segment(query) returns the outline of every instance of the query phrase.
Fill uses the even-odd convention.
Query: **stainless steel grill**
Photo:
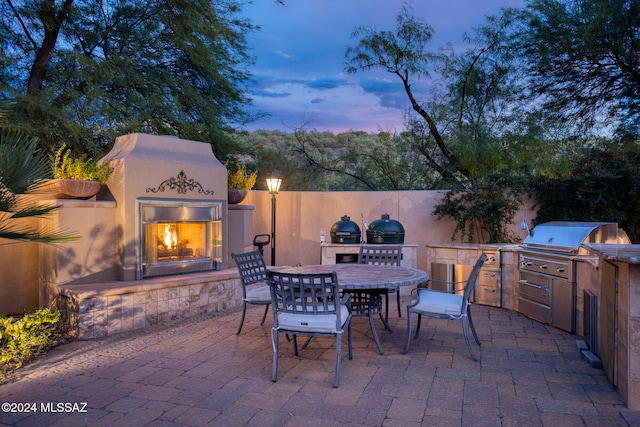
[[[524,241],[520,251],[519,292],[519,311],[527,316],[570,332],[574,333],[576,329],[575,301],[576,295],[575,262],[574,257],[589,253],[582,245],[586,243],[629,244],[630,240],[624,231],[618,228],[617,222],[578,222],[556,221],[537,225]]]

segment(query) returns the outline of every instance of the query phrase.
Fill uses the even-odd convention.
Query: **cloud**
[[[286,59],[292,59],[297,60],[297,58],[296,56],[292,54],[288,54],[284,52],[278,50],[274,52],[276,55]]]
[[[346,80],[343,78],[322,77],[310,80],[306,80],[304,84],[309,87],[315,89],[334,89],[347,84]]]
[[[276,88],[289,87],[293,85],[305,87],[314,90],[324,90],[337,89],[346,85],[352,85],[343,76],[333,77],[320,77],[307,79],[297,78],[278,78],[268,75],[262,75],[253,77],[252,93],[258,95],[263,92],[266,94],[263,96],[273,96],[268,93],[277,92],[282,94],[283,90],[276,90]]]
[[[400,80],[394,81],[386,79],[377,78],[369,79],[361,79],[359,83],[363,90],[368,93],[372,93],[378,95],[400,92],[404,92],[403,86]]]
[[[287,92],[274,92],[266,90],[259,90],[257,91],[252,91],[251,93],[253,96],[269,98],[285,98],[291,96],[291,93]]]
[[[315,0],[286,2],[284,7],[272,1],[260,1],[247,4],[244,9],[247,17],[262,29],[250,35],[249,43],[255,54],[256,61],[251,71],[254,77],[248,88],[255,102],[247,109],[269,113],[261,122],[250,125],[250,129],[286,129],[293,124],[307,123],[309,118],[318,129],[338,131],[357,129],[372,131],[391,128],[401,129],[404,125],[404,112],[410,105],[401,80],[379,69],[351,74],[343,74],[346,48],[356,42],[350,35],[356,27],[362,26],[394,31],[396,24],[395,19],[402,3],[385,0]],[[413,14],[433,26],[436,32],[426,49],[435,51],[449,42],[462,50],[462,33],[483,22],[485,15],[498,13],[500,6],[521,6],[526,0],[452,0],[442,3],[413,0]],[[417,79],[412,81],[412,90],[417,99],[424,100],[432,96],[436,82],[432,79]]]

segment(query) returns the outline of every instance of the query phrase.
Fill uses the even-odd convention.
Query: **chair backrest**
[[[367,245],[362,244],[360,247],[358,262],[360,264],[383,265],[391,265],[400,266],[402,258],[402,245],[377,245],[379,244]]]
[[[467,305],[472,291],[476,286],[480,271],[484,263],[488,259],[487,254],[483,253],[476,262],[470,274],[466,284],[464,288],[463,301],[463,305]],[[463,307],[463,310],[466,310],[466,307]]]
[[[267,283],[268,279],[268,271],[262,255],[258,249],[253,251],[239,254],[232,253],[231,255],[237,265],[243,286],[243,288],[250,285],[261,282]]]
[[[322,315],[333,314],[337,316],[337,328],[342,324],[337,276],[335,272],[318,274],[290,274],[270,271],[269,276],[274,316],[274,325],[277,324],[277,313],[288,313],[310,315]]]

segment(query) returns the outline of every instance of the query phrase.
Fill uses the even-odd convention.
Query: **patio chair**
[[[483,253],[477,261],[474,266],[463,290],[463,294],[447,293],[425,288],[418,288],[414,290],[412,301],[407,307],[407,337],[403,353],[407,353],[409,348],[411,332],[411,313],[417,313],[418,317],[414,339],[418,339],[422,315],[443,319],[456,320],[461,320],[464,337],[472,359],[475,361],[479,360],[473,352],[468,334],[468,328],[470,328],[477,344],[481,344],[473,324],[470,308],[469,298],[472,291],[476,285],[480,271],[488,255]]]
[[[247,304],[260,305],[265,305],[265,310],[260,324],[264,324],[271,300],[271,295],[268,282],[268,271],[262,255],[258,249],[253,251],[240,254],[231,253],[231,256],[235,261],[239,271],[242,284],[243,296],[243,308],[241,321],[236,334],[240,334],[245,318]]]
[[[274,322],[272,330],[272,337],[274,356],[273,361],[272,382],[276,381],[277,377],[279,342],[278,337],[281,332],[293,337],[294,354],[298,357],[297,334],[311,337],[320,336],[336,337],[336,358],[334,387],[338,387],[339,382],[342,342],[341,338],[346,327],[348,331],[348,357],[352,360],[352,333],[350,296],[346,295],[341,301],[339,295],[337,278],[336,273],[310,274],[290,274],[274,272],[269,272],[269,278],[273,308]]]
[[[377,244],[366,245],[362,244],[360,248],[358,263],[362,264],[381,265],[389,265],[400,266],[402,258],[402,246],[381,245]],[[384,294],[386,299],[385,317],[388,323],[389,307],[389,294],[395,293],[397,296],[397,306],[399,318],[401,316],[401,312],[400,291],[398,287],[387,289]]]

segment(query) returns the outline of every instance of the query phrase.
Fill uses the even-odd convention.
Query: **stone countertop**
[[[438,243],[426,244],[425,246],[429,248],[461,249],[476,250],[484,249],[497,250],[517,250],[519,247],[519,245],[513,244],[498,244],[500,243],[492,244],[470,243],[461,243],[452,242],[448,243]]]
[[[611,261],[632,264],[640,264],[640,244],[597,244],[591,243],[581,245],[596,254],[603,257]]]
[[[356,243],[352,244],[346,243],[337,243],[325,242],[321,242],[321,247],[345,247],[343,246],[352,247],[357,247],[359,248],[361,244],[366,244],[368,243]],[[408,247],[416,247],[420,246],[416,243],[404,242],[406,243],[398,244],[380,244],[380,246],[392,245],[398,245]],[[369,245],[373,245],[375,244],[367,244]]]

